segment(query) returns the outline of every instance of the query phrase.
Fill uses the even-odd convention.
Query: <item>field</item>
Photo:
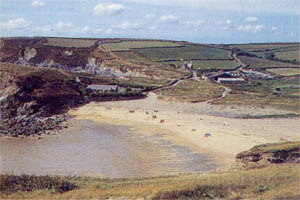
[[[48,43],[44,43],[44,45],[52,46],[63,47],[67,47],[82,48],[86,48],[94,46],[95,44],[98,40],[94,39],[77,39],[59,38],[47,38]]]
[[[186,80],[179,82],[177,85],[170,88],[163,89],[156,92],[159,96],[160,99],[164,99],[170,101],[191,102],[201,102],[220,97],[223,93],[224,89],[218,85],[207,81]]]
[[[135,62],[140,62],[148,64],[156,64],[156,63],[146,58],[140,56],[133,51],[131,50],[129,51],[114,51],[113,54],[119,57],[126,59],[131,60]]]
[[[231,48],[238,48],[247,51],[268,51],[276,49],[287,48],[291,48],[299,47],[299,43],[271,43],[263,44],[265,43],[261,43],[259,44],[246,44],[230,45]]]
[[[283,60],[295,60],[299,62],[300,60],[300,51],[298,50],[294,50],[296,51],[279,52],[276,52],[275,55],[275,57]]]
[[[139,56],[140,55],[151,60],[156,61],[171,61],[173,60],[178,61],[182,59],[184,60],[197,59],[230,59],[229,55],[230,55],[231,51],[215,48],[203,46],[193,45],[187,45],[184,47],[160,48],[155,48],[135,49]]]
[[[267,71],[280,75],[285,76],[291,76],[300,74],[300,68],[279,68],[275,69],[267,69]]]
[[[299,185],[299,165],[295,164],[282,164],[284,165],[270,166],[265,168],[240,171],[218,172],[198,174],[191,174],[176,176],[163,177],[140,179],[118,179],[114,180],[104,179],[67,177],[63,179],[79,187],[67,192],[59,192],[54,190],[40,189],[33,190],[33,192],[24,192],[19,186],[19,192],[15,193],[8,193],[2,190],[1,198],[18,199],[102,199],[111,198],[136,199],[140,198],[151,199],[288,199],[295,200],[300,198]],[[1,184],[4,181],[3,176],[1,176]]]
[[[199,61],[192,61],[193,67],[193,68],[198,70],[199,69],[205,69],[203,70],[212,69],[234,69],[238,67],[240,65],[236,62],[231,60],[203,60]],[[183,62],[182,61],[179,61],[175,62],[163,62],[166,64],[174,64],[179,67],[183,66]]]
[[[163,47],[174,47],[183,46],[183,44],[178,42],[166,41],[152,41],[142,40],[140,41],[124,41],[120,42],[103,44],[103,48],[110,51],[127,51],[131,49],[138,48],[144,48]]]
[[[288,63],[280,62],[264,59],[252,57],[243,56],[239,56],[239,59],[244,63],[252,68],[272,68],[291,67],[300,67],[297,65]]]
[[[214,101],[213,103],[217,104],[232,105],[249,105],[259,107],[266,107],[264,106],[272,107],[278,109],[291,111],[299,113],[300,112],[299,95],[299,91],[300,89],[298,85],[300,80],[298,76],[294,77],[286,78],[276,78],[269,80],[256,80],[244,85],[233,85],[229,86],[233,91],[227,96],[225,98]]]

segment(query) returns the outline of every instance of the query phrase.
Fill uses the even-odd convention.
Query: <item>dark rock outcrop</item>
[[[16,65],[0,64],[0,71],[0,134],[13,136],[24,135],[39,135],[44,133],[48,130],[55,130],[63,128],[63,122],[67,119],[66,115],[61,115],[71,108],[82,104],[86,101],[81,91],[85,86],[75,81],[75,77],[71,75],[54,69],[50,69],[31,67]]]
[[[241,162],[246,165],[252,166],[253,167],[258,166],[262,166],[271,164],[292,163],[299,163],[300,155],[300,142],[283,142],[285,143],[265,144],[256,146],[247,151],[242,152],[238,154],[237,155],[236,157],[237,161]]]

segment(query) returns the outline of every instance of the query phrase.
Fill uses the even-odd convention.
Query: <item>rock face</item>
[[[0,41],[0,49],[4,47],[4,42],[1,38]]]
[[[76,76],[72,76],[54,69],[49,69],[7,64],[0,64],[0,112],[0,134],[11,135],[15,136],[20,135],[29,135],[40,134],[45,131],[59,128],[66,117],[51,117],[51,116],[64,113],[68,108],[76,106],[85,102],[84,97],[80,89],[83,87],[80,82],[76,82]]]
[[[300,142],[284,142],[286,143],[265,144],[256,146],[249,150],[244,152],[239,153],[236,157],[237,161],[241,162],[244,164],[252,166],[261,166],[271,164],[292,163],[299,163],[300,155]]]
[[[35,38],[13,39],[6,38],[0,40],[0,62],[7,62],[16,64],[20,64],[34,66],[52,67],[61,69],[69,71],[81,70],[86,70],[90,63],[91,63],[89,59],[91,57],[94,59],[92,64],[99,63],[101,64],[103,60],[108,59],[112,59],[112,56],[108,53],[102,51],[95,46],[87,47],[68,47],[61,45],[55,46],[51,46],[47,45],[47,38]]]
[[[37,50],[33,48],[28,48],[28,46],[25,50],[24,55],[26,61],[28,61],[33,58],[37,55]]]

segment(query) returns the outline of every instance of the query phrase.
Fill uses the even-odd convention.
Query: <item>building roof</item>
[[[212,74],[211,75],[210,73],[209,78],[212,78],[216,80],[220,78],[233,78],[233,76],[227,72],[217,72]]]
[[[218,78],[218,82],[223,81],[245,81],[245,79],[241,78]]]
[[[90,85],[87,87],[88,89],[97,90],[107,91],[110,90],[116,90],[117,88],[117,86],[115,85],[101,85],[94,84]]]

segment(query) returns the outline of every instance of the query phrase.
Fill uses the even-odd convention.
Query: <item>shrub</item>
[[[75,189],[77,186],[69,181],[65,178],[61,177],[41,176],[31,175],[19,175],[21,176],[11,175],[6,174],[4,175],[0,175],[0,192],[3,193],[13,193],[23,191],[27,192],[31,192],[35,190],[40,190],[45,189],[50,190],[54,190],[58,192],[63,192]]]

